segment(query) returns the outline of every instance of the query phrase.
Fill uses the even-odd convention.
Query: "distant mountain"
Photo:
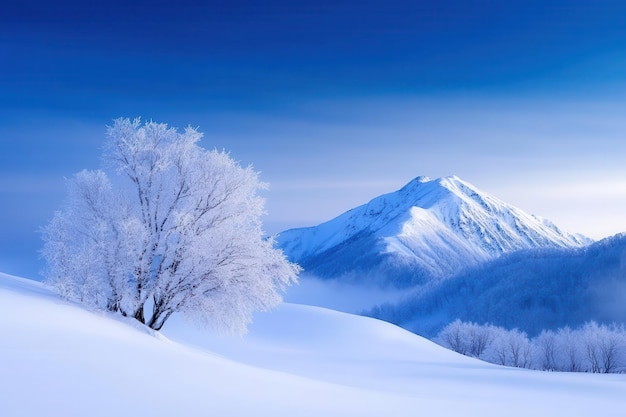
[[[426,337],[433,337],[446,325],[456,319],[481,324],[489,323],[510,329],[517,328],[533,336],[545,329],[555,329],[567,326],[575,328],[588,321],[626,323],[626,233],[599,241],[585,248],[569,249],[536,249],[516,252],[467,270],[458,275],[422,288],[415,294],[399,302],[381,305],[364,314],[392,322]]]
[[[479,190],[455,176],[432,180],[426,177],[418,177],[396,192],[382,195],[327,222],[314,227],[287,230],[278,236],[278,242],[290,260],[298,263],[309,273],[324,279],[337,278],[348,281],[371,282],[399,287],[407,287],[456,274],[464,269],[515,251],[536,248],[566,248],[581,247],[592,242],[589,238],[564,232],[548,221],[529,214]]]

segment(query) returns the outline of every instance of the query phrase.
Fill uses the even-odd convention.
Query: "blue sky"
[[[253,164],[271,186],[267,196],[267,231],[320,223],[382,193],[393,191],[420,174],[435,177],[454,174],[527,211],[550,219],[564,228],[598,238],[626,230],[626,118],[626,4],[620,1],[250,1],[53,2],[25,0],[16,4],[0,4],[0,202],[0,271],[35,277],[40,266],[36,252],[41,245],[37,230],[48,221],[64,196],[63,179],[84,168],[97,168],[106,127],[115,117],[141,117],[180,127],[194,125],[205,134],[203,146],[224,148],[244,164]]]

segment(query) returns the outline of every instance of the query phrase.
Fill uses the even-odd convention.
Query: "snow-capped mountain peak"
[[[290,260],[300,263],[308,271],[323,277],[339,277],[343,275],[376,275],[376,281],[390,281],[403,286],[429,278],[446,276],[463,268],[513,251],[541,247],[576,247],[591,243],[590,239],[562,231],[550,222],[527,213],[492,196],[482,192],[472,185],[455,176],[432,179],[422,176],[416,178],[397,191],[380,196],[327,222],[315,227],[288,230],[279,236],[279,242]]]
[[[475,187],[455,176],[450,176],[427,182],[422,182],[422,188],[429,187],[423,191],[437,194],[439,198],[427,207],[423,198],[417,200],[415,206],[427,208],[443,224],[457,235],[479,247],[489,255],[498,255],[516,250],[534,247],[548,247],[553,246],[562,247],[579,246],[590,243],[589,239],[562,231],[550,222],[536,216],[530,215],[517,208],[479,190]]]

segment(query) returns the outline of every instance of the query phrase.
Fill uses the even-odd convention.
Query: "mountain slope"
[[[88,311],[58,299],[41,284],[0,274],[0,415],[10,417],[151,415],[156,416],[254,415],[259,416],[370,416],[459,415],[470,416],[503,415],[514,417],[563,415],[574,416],[621,416],[626,405],[625,375],[606,375],[533,372],[494,366],[455,354],[388,323],[317,308],[286,304],[273,312],[258,314],[248,336],[241,338],[224,338],[190,328],[175,317],[165,327],[166,338],[116,316]]]
[[[534,248],[579,247],[591,242],[588,238],[564,232],[548,221],[525,213],[521,210],[480,191],[470,184],[453,176],[432,180],[426,177],[418,177],[398,191],[378,197],[327,222],[315,227],[288,230],[278,235],[278,242],[290,260],[299,263],[307,272],[322,278],[337,278],[365,280],[402,287],[425,282],[432,278],[439,278],[457,273],[466,267],[518,250]]]
[[[626,233],[605,239],[583,248],[573,249],[533,249],[509,254],[492,261],[464,271],[458,275],[423,288],[416,294],[398,302],[381,305],[369,311],[368,315],[389,321],[422,335],[432,337],[447,324],[457,319],[481,324],[488,323],[510,329],[518,328],[533,337],[545,329],[555,329],[567,326],[577,328],[587,321],[626,323]]]

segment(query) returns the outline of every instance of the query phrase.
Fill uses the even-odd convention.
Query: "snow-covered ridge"
[[[329,221],[314,227],[288,230],[279,235],[278,241],[289,258],[299,263],[308,271],[323,277],[341,276],[353,272],[361,273],[374,267],[387,274],[404,275],[407,267],[416,270],[414,275],[439,277],[459,271],[461,267],[492,259],[500,255],[522,249],[560,247],[579,247],[591,243],[591,239],[563,231],[547,220],[528,214],[517,208],[481,191],[455,176],[432,180],[427,177],[417,177],[398,191],[380,196]],[[400,282],[408,278],[402,275]]]

